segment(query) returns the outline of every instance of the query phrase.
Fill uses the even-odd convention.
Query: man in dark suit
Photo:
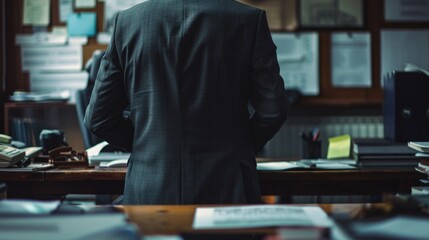
[[[230,0],[150,0],[118,14],[114,19],[115,27],[110,44],[102,61],[85,119],[87,127],[95,134],[110,143],[130,150],[132,154],[128,162],[123,204],[188,204],[211,203],[257,203],[261,201],[256,168],[255,154],[278,130],[286,119],[288,103],[276,56],[276,48],[272,41],[264,11]],[[125,121],[122,116],[123,111],[128,105],[130,110],[130,122]],[[254,107],[254,113],[249,115],[248,102]]]

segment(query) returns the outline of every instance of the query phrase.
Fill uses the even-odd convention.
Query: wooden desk
[[[325,170],[309,171],[305,170],[299,171],[271,171],[259,172],[259,180],[263,196],[264,195],[378,195],[386,193],[403,193],[405,194],[410,193],[412,186],[417,186],[422,175],[414,170],[404,170],[369,169],[365,170]],[[8,197],[15,197],[38,198],[56,198],[68,194],[122,194],[124,185],[124,181],[126,170],[120,168],[116,169],[100,169],[66,170],[55,169],[34,173],[8,173],[0,172],[0,181],[8,183]]]
[[[0,172],[0,182],[5,182],[7,185],[7,198],[33,198],[38,195],[38,188],[34,187],[45,181],[45,172]]]
[[[127,206],[123,207],[124,212],[126,213],[131,221],[136,224],[143,235],[176,235],[182,233],[194,233],[198,232],[209,233],[207,232],[216,233],[274,233],[276,228],[267,228],[231,230],[196,230],[192,229],[192,225],[195,209],[201,205],[150,205],[148,206]],[[388,211],[390,205],[386,203],[382,203],[378,204],[309,204],[319,206],[330,216],[341,215],[343,219],[346,215],[349,219],[353,219],[370,207],[380,209],[380,212]]]

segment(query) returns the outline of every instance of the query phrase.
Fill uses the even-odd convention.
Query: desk
[[[192,229],[192,225],[195,209],[200,205],[150,205],[148,206],[127,206],[123,207],[123,211],[127,214],[130,220],[137,225],[140,231],[144,235],[176,235],[182,233],[197,233],[195,232],[212,233],[267,233],[271,234],[275,232],[275,228],[267,228],[231,230],[196,230]],[[318,204],[315,206],[319,206],[330,216],[341,215],[343,219],[347,216],[347,218],[353,219],[364,211],[370,207],[384,210],[389,208],[389,204],[385,203],[378,204]],[[314,206],[316,204],[310,204]]]
[[[392,194],[401,193],[405,194],[410,193],[412,186],[417,186],[422,175],[413,169],[397,169],[393,170],[381,169],[367,169],[363,170],[320,170],[310,171],[306,170],[294,171],[259,171],[259,178],[262,195],[285,195],[289,196],[296,195],[378,195],[388,193]],[[94,169],[68,170],[55,169],[32,173],[0,172],[0,181],[8,183],[8,198],[56,198],[68,194],[122,194],[125,180],[126,168],[119,169]]]

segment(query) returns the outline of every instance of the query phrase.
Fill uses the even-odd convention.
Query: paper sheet
[[[422,239],[428,239],[428,222],[427,218],[408,217],[404,216],[393,217],[393,218],[376,222],[373,221],[368,223],[356,223],[352,224],[352,228],[357,235],[363,237],[365,236],[369,238],[370,236],[385,239],[413,239],[417,240]]]
[[[299,162],[294,161],[288,162],[290,161],[279,161],[277,162],[258,162],[257,165],[257,170],[262,171],[273,171],[277,170],[282,171],[280,170],[296,169],[300,169],[309,168],[309,166],[304,164],[300,164]]]
[[[83,65],[82,60],[83,55],[81,46],[58,46],[54,47],[21,47],[21,55],[22,67],[23,71],[37,70],[38,71],[68,71],[72,70],[77,71],[81,71]]]
[[[128,228],[131,225],[125,221],[126,219],[125,214],[90,214],[68,215],[34,216],[0,218],[1,239],[40,239],[49,240],[60,239],[64,240],[73,239],[136,239],[139,235],[136,228],[132,229]]]
[[[52,201],[47,201],[25,200],[2,200],[0,203],[0,214],[49,214],[55,210],[60,204],[60,200]]]
[[[16,34],[15,39],[15,41],[17,45],[28,46],[58,46],[65,45],[67,41],[67,34],[60,34],[41,32],[42,33],[26,34]]]
[[[252,205],[254,206],[230,207],[217,207],[197,208],[194,218],[193,227],[195,229],[219,229],[242,228],[264,227],[277,226],[295,226],[316,227],[314,226],[327,227],[332,226],[332,222],[324,211],[320,207],[306,206],[305,207],[299,206],[262,205]]]
[[[318,37],[317,33],[302,33],[298,34],[288,33],[272,33],[273,40],[277,47],[277,55],[280,66],[280,73],[284,80],[286,88],[291,89],[291,88],[298,89],[305,95],[319,95],[319,70]]]
[[[48,91],[53,92],[60,92],[64,90],[68,90],[70,94],[69,102],[74,104],[76,95],[76,91],[80,89],[84,89],[86,87],[88,79],[88,72],[84,71],[78,72],[62,72],[58,73],[52,72],[30,72],[30,79],[31,91],[38,92]]]
[[[371,54],[370,33],[360,33],[354,32],[352,33],[333,33],[331,37],[331,53],[332,79],[332,85],[335,87],[371,87],[372,78],[371,77]]]
[[[96,0],[75,0],[75,8],[79,9],[80,8],[94,8],[96,5]]]
[[[404,22],[409,21],[418,22],[425,21],[429,21],[429,0],[421,0],[417,1],[413,0],[384,0],[384,9],[385,17],[386,21],[400,21]]]
[[[73,0],[59,0],[59,8],[60,22],[62,22],[63,23],[67,21],[67,18],[69,14],[73,13]]]
[[[23,25],[45,26],[49,25],[50,19],[50,0],[24,0],[23,13]]]
[[[87,12],[83,13],[74,13],[69,15],[67,20],[68,32],[69,36],[95,36],[96,32],[96,13],[94,12]]]

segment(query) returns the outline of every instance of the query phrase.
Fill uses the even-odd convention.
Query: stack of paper
[[[420,172],[427,175],[428,177],[427,179],[422,179],[421,181],[425,183],[429,183],[429,147],[429,142],[416,142],[410,141],[412,142],[408,142],[408,146],[413,149],[414,149],[420,152],[415,154],[417,161],[418,159],[418,164],[415,169],[419,172]]]
[[[393,142],[385,139],[353,139],[353,145],[352,154],[357,163],[361,167],[396,167],[413,168],[418,165],[418,161],[415,157],[416,151],[406,146],[406,144]]]

